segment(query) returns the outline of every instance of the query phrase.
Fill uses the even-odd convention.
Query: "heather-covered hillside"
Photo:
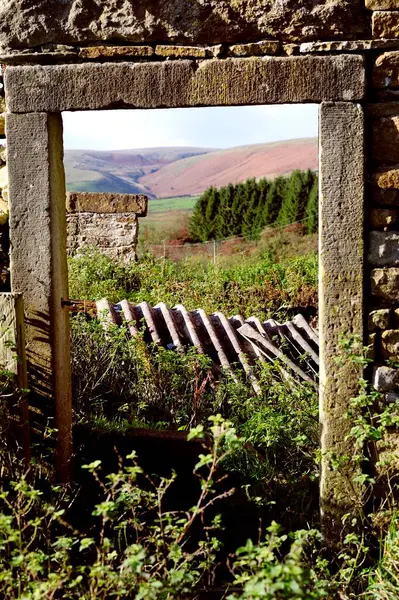
[[[318,163],[317,138],[303,139],[236,147],[223,150],[202,148],[176,148],[170,147],[103,152],[88,150],[66,150],[65,155],[65,162],[68,190],[79,191],[108,191],[132,193],[145,193],[150,197],[160,198],[199,194],[211,186],[219,187],[232,183],[243,181],[250,177],[261,178],[290,173],[295,169],[317,169]]]

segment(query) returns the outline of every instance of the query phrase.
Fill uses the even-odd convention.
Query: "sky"
[[[64,129],[64,148],[69,149],[83,149],[110,150],[174,146],[221,148],[291,139],[317,136],[317,121],[318,105],[284,105],[177,109],[127,110],[63,113]]]

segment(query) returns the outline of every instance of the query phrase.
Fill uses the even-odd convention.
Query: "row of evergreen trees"
[[[316,173],[310,170],[306,171],[295,170],[288,176],[279,176],[272,180],[262,179],[257,182],[255,178],[249,179],[245,182],[216,189],[212,187],[206,190],[197,201],[190,222],[190,235],[196,241],[207,241],[213,239],[217,240],[232,236],[243,236],[249,239],[258,239],[263,229],[270,226],[282,226],[301,221],[308,233],[316,232],[318,225],[318,178]]]

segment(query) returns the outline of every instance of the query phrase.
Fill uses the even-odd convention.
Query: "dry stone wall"
[[[398,366],[399,362],[399,50],[377,54],[369,59],[371,76],[370,83],[370,98],[372,102],[368,106],[369,150],[368,227],[369,231],[368,248],[368,261],[370,269],[369,306],[368,322],[369,338],[374,359],[373,383],[376,390],[385,394],[388,402],[392,402],[399,390]],[[368,2],[374,6],[378,4],[387,8],[399,7],[398,2]],[[374,18],[381,19],[381,13],[375,13]]]
[[[88,247],[95,247],[111,258],[128,262],[136,260],[137,256],[136,252],[138,239],[139,222],[138,217],[146,216],[148,200],[146,196],[140,195],[97,193],[68,193],[66,201],[67,215],[67,249],[69,254],[73,255]]]

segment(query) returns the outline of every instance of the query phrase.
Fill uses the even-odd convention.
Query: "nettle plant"
[[[93,508],[94,523],[89,532],[77,530],[68,520],[69,492],[60,486],[55,486],[46,494],[32,482],[33,470],[12,481],[3,480],[0,496],[0,596],[9,599],[39,600],[57,598],[86,600],[117,598],[154,599],[197,598],[214,584],[220,559],[221,544],[218,537],[223,524],[220,514],[207,515],[211,507],[223,508],[223,502],[234,493],[233,489],[217,491],[222,478],[220,466],[242,443],[231,423],[218,416],[210,418],[209,430],[200,424],[189,433],[188,438],[206,440],[206,453],[200,455],[194,471],[200,481],[198,499],[193,507],[185,511],[172,511],[165,509],[165,498],[175,479],[175,474],[155,480],[142,472],[135,452],[120,461],[118,472],[103,476],[100,460],[83,467],[91,473],[100,491],[101,499]],[[273,522],[258,545],[249,542],[228,559],[229,580],[224,583],[226,596],[233,600],[256,598],[325,598],[326,581],[320,575],[325,566],[320,560],[316,569],[310,565],[321,535],[314,531],[297,532],[291,541],[288,536],[282,534],[278,525]]]

